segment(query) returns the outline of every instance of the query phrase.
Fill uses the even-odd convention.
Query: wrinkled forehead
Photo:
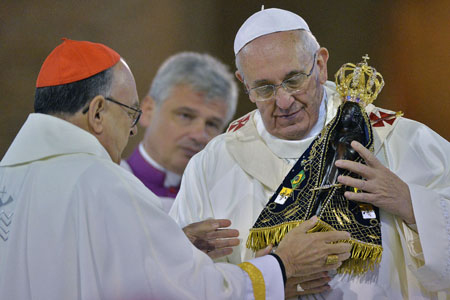
[[[255,39],[243,47],[236,57],[236,64],[241,74],[248,79],[254,80],[259,79],[264,79],[258,77],[268,77],[270,73],[279,73],[273,75],[281,76],[293,71],[304,71],[302,66],[306,66],[311,60],[310,56],[304,48],[301,41],[298,30],[273,33]],[[255,76],[259,78],[252,78]]]

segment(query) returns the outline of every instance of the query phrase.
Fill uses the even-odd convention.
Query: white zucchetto
[[[301,29],[310,31],[308,26],[304,19],[296,14],[286,10],[275,8],[268,9],[264,9],[255,13],[246,20],[237,32],[234,43],[234,49],[235,55],[248,43],[261,36],[277,32]]]

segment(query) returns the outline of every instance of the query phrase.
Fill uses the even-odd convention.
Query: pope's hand
[[[271,244],[269,244],[266,248],[259,250],[255,253],[255,257],[257,258],[268,254],[272,252],[273,248],[273,245]]]
[[[350,257],[351,244],[337,241],[346,240],[350,238],[350,233],[342,231],[336,231],[307,233],[307,231],[313,228],[319,219],[315,216],[293,229],[286,235],[278,246],[276,253],[282,260],[285,266],[286,274],[287,278],[302,276],[306,276],[325,271],[336,270],[342,263],[342,262]],[[336,263],[330,264],[326,264],[329,255],[336,256]]]
[[[297,296],[312,294],[320,293],[326,291],[330,289],[328,283],[331,279],[327,272],[320,272],[305,276],[292,277],[287,280],[285,290],[285,298],[288,299]],[[303,291],[299,290],[298,285],[299,285]]]
[[[288,278],[286,283],[285,290],[285,298],[288,299],[296,296],[312,294],[319,293],[326,291],[330,289],[328,283],[331,279],[327,272],[318,272],[310,275],[295,277]],[[269,244],[267,247],[256,252],[255,257],[260,257],[269,254],[273,249],[273,245]],[[300,283],[301,290],[299,290],[298,286]]]
[[[235,229],[223,229],[231,226],[231,221],[227,219],[210,219],[194,223],[193,223],[183,228],[184,232],[193,245],[197,247],[200,250],[204,252],[213,259],[228,255],[232,253],[232,249],[231,247],[239,245],[239,238],[238,240],[239,232]]]
[[[335,163],[337,167],[345,169],[357,174],[365,179],[356,179],[349,176],[338,176],[338,182],[348,186],[357,188],[363,191],[362,193],[345,192],[344,196],[348,199],[354,201],[369,203],[384,210],[400,217],[408,224],[416,224],[412,205],[410,191],[408,185],[386,167],[382,165],[380,161],[371,152],[358,142],[354,141],[351,144],[352,148],[359,153],[366,163],[366,165],[357,162],[346,160],[339,160]]]

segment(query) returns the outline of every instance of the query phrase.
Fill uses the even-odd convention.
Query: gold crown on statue
[[[362,57],[364,61],[357,64],[347,63],[342,66],[335,75],[335,80],[337,91],[345,101],[351,101],[361,103],[364,107],[374,101],[380,92],[384,85],[384,81],[382,76],[375,68],[368,66],[367,61],[369,57],[367,54]]]

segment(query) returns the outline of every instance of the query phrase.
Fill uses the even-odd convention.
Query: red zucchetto
[[[85,41],[77,41],[63,38],[63,43],[56,47],[45,60],[39,73],[36,84],[38,88],[43,87],[52,86],[70,83],[85,79],[101,72],[115,65],[119,61],[120,56],[117,52],[102,44]]]

